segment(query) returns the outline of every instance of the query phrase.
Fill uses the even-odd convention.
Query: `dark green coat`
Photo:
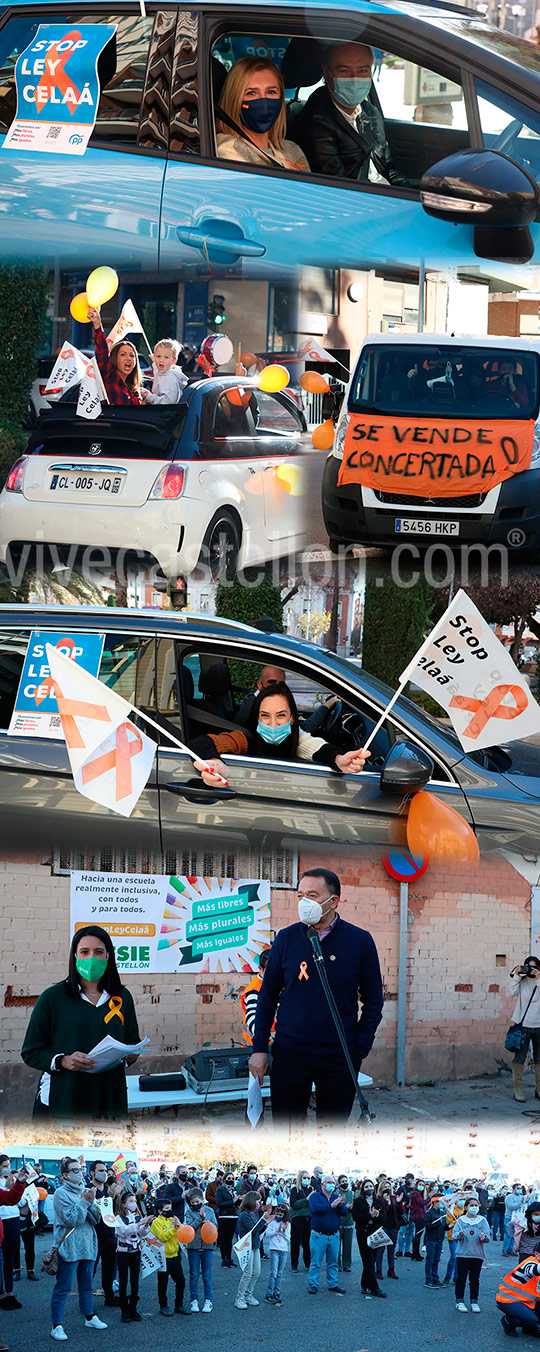
[[[111,1012],[109,1001],[98,1007],[71,994],[66,980],[48,988],[40,995],[32,1012],[21,1053],[26,1064],[41,1072],[49,1072],[53,1057],[61,1053],[67,1055],[77,1051],[87,1053],[108,1034],[127,1044],[136,1044],[140,1038],[132,996],[125,987],[121,987],[123,1023],[117,1013],[107,1024],[104,1019]],[[59,1070],[51,1073],[49,1111],[51,1117],[89,1117],[111,1119],[127,1116],[127,1094],[125,1069],[123,1065],[100,1074]]]

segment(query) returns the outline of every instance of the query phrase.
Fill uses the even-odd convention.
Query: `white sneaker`
[[[191,1303],[191,1313],[196,1313],[200,1312],[200,1309],[198,1300],[193,1300]]]
[[[460,1312],[468,1312],[468,1311],[467,1307],[463,1301],[460,1301],[456,1303],[456,1309]]]
[[[58,1325],[51,1328],[51,1337],[56,1340],[67,1340],[68,1336],[65,1331],[62,1325]]]
[[[246,1295],[245,1300],[247,1305],[253,1307],[258,1306],[259,1302],[254,1296],[250,1295]]]
[[[235,1308],[244,1309],[248,1308],[247,1302],[241,1295],[235,1299]]]
[[[90,1318],[85,1318],[85,1327],[99,1329],[105,1329],[109,1326],[104,1322],[95,1314]]]
[[[471,1312],[475,1312],[476,1313],[481,1312],[480,1309],[478,1302],[472,1302],[471,1305]]]
[[[213,1309],[213,1302],[209,1299],[205,1299],[202,1312],[207,1313],[211,1312]]]

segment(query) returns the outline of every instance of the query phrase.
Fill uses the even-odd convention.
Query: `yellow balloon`
[[[327,381],[323,376],[316,372],[311,371],[307,371],[300,377],[300,384],[302,388],[308,392],[321,394],[330,392],[330,387]]]
[[[91,273],[87,280],[87,295],[91,306],[98,308],[114,296],[118,288],[119,282],[118,276],[114,269],[107,266],[100,266]]]
[[[84,323],[88,322],[88,317],[89,301],[86,293],[78,293],[72,300],[70,304],[70,312],[74,320],[80,323]]]
[[[306,477],[304,469],[296,465],[288,464],[279,465],[276,471],[276,478],[287,493],[292,496],[301,496],[305,494],[306,490]]]
[[[290,376],[288,370],[283,366],[279,364],[271,364],[264,368],[259,375],[257,383],[260,390],[271,393],[281,391],[289,384]]]
[[[326,421],[316,427],[312,434],[312,442],[314,447],[319,450],[331,450],[334,439],[334,425],[331,419],[327,419]]]

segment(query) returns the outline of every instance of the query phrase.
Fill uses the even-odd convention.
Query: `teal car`
[[[244,0],[194,0],[188,5],[143,0],[36,2],[17,0],[0,11],[0,241],[3,256],[38,257],[85,269],[99,261],[166,276],[187,268],[232,267],[246,275],[280,275],[298,264],[320,267],[486,267],[479,260],[497,261],[498,274],[540,257],[540,51],[530,43],[488,25],[476,12],[441,2],[412,4],[397,0],[314,0],[308,5],[292,0],[267,0],[255,10]],[[329,43],[368,43],[378,55],[368,100],[379,110],[399,182],[360,180],[321,172],[219,158],[216,141],[216,111],[227,74],[241,55],[259,55],[279,65],[285,85],[288,138],[298,141],[309,98],[321,84],[324,54]],[[99,58],[100,92],[96,120],[84,153],[59,153],[3,144],[17,114],[15,66],[42,24],[65,24],[67,30],[82,24],[115,27]]]

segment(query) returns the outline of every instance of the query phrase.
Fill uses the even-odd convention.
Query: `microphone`
[[[318,934],[314,926],[308,926],[307,935],[312,947],[315,961],[319,962],[323,962],[323,957]]]

